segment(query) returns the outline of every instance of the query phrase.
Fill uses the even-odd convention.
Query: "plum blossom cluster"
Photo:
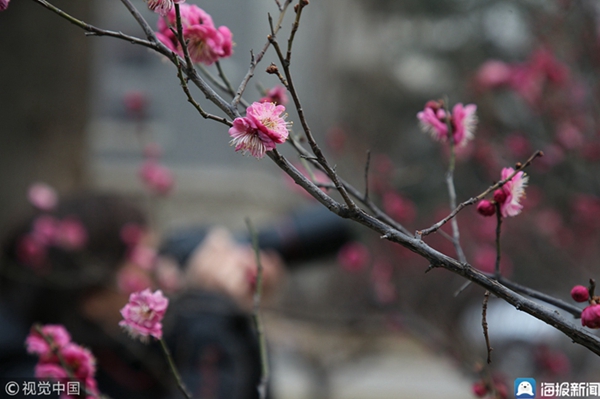
[[[255,102],[247,108],[245,117],[238,117],[233,121],[233,125],[229,130],[229,134],[232,138],[230,144],[235,147],[235,151],[240,151],[244,154],[248,152],[256,158],[260,159],[264,157],[267,151],[275,149],[277,144],[281,144],[285,142],[289,135],[288,124],[285,120],[287,114],[282,115],[286,108],[282,105],[277,105],[271,102]]]
[[[35,368],[35,378],[50,379],[66,383],[75,379],[85,384],[85,389],[89,399],[99,395],[95,378],[96,366],[96,360],[89,350],[71,341],[71,337],[67,330],[61,325],[54,325],[50,324],[33,328],[27,337],[25,343],[28,353],[36,355],[40,358]]]
[[[532,106],[536,106],[542,101],[545,88],[549,85],[561,86],[566,84],[570,78],[568,68],[555,57],[547,48],[541,48],[532,53],[529,59],[522,63],[509,64],[499,60],[487,60],[479,69],[476,76],[476,80],[480,88],[485,89],[492,89],[506,87],[513,90]]]
[[[211,65],[220,59],[231,56],[233,52],[233,36],[230,30],[225,26],[215,27],[211,16],[202,9],[195,5],[181,4],[180,9],[183,37],[187,45],[187,49],[191,59],[195,63],[199,63]],[[156,37],[169,48],[183,57],[183,51],[176,34],[176,13],[173,7],[165,16],[158,21]]]
[[[161,16],[165,16],[174,6],[174,4],[178,4],[186,2],[184,0],[146,0],[149,9],[161,15]]]
[[[142,290],[144,291],[132,293],[129,298],[129,302],[120,310],[123,320],[118,324],[122,327],[134,338],[138,338],[143,342],[147,342],[150,336],[158,339],[162,339],[162,321],[168,306],[168,300],[163,294],[161,290],[158,290],[153,293],[148,289]]]
[[[463,146],[474,137],[474,132],[477,124],[476,105],[470,104],[465,106],[461,103],[456,104],[453,108],[449,116],[444,108],[443,101],[432,101],[427,102],[423,111],[420,112],[416,115],[419,120],[421,129],[425,132],[431,134],[433,138],[440,141],[445,141],[449,139],[450,133],[454,144],[458,146]],[[450,125],[451,133],[447,132]]]
[[[147,189],[152,193],[163,196],[167,195],[174,189],[175,181],[173,174],[170,169],[160,163],[159,159],[162,152],[161,148],[155,143],[149,143],[144,150],[144,157],[145,159],[140,168],[138,173],[141,180]]]
[[[585,308],[584,308],[581,314],[581,320],[582,326],[594,329],[600,328],[600,297],[593,295],[594,287],[593,283],[590,288],[580,285],[574,286],[571,291],[571,297],[577,302],[587,302],[590,304]]]
[[[84,248],[88,240],[87,230],[81,221],[73,216],[67,216],[59,219],[50,213],[42,213],[33,220],[30,231],[20,237],[16,247],[16,259],[22,264],[37,269],[48,267],[48,252],[52,246],[67,251],[76,251]],[[29,199],[32,204],[39,209],[50,211],[56,206],[57,200],[56,193],[48,186],[40,183],[32,185],[29,191]]]
[[[523,171],[519,171],[500,188],[495,191],[493,195],[493,200],[481,200],[477,206],[477,211],[484,216],[493,216],[496,212],[496,206],[498,206],[502,217],[512,217],[518,215],[524,206],[520,203],[525,194],[524,190],[527,184],[529,177]],[[513,168],[503,168],[501,175],[501,180],[507,179],[515,172]]]

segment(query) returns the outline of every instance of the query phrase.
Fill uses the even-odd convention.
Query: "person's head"
[[[112,194],[80,193],[60,200],[54,209],[47,211],[37,210],[16,225],[3,242],[0,266],[0,294],[2,299],[18,312],[20,317],[29,322],[67,323],[70,318],[77,317],[81,300],[97,291],[116,286],[116,274],[123,264],[135,238],[124,236],[128,229],[134,234],[146,229],[146,219],[142,211],[127,199]]]

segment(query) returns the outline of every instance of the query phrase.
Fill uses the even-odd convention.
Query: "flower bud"
[[[577,302],[586,302],[589,298],[589,292],[587,288],[581,285],[577,285],[572,288],[571,293],[571,297]]]
[[[491,201],[487,200],[483,200],[478,203],[477,208],[477,212],[484,216],[492,216],[494,215],[496,211],[496,207],[495,206]]]
[[[499,189],[497,189],[494,193],[494,199],[498,204],[502,204],[506,201],[507,195],[505,191],[501,188]]]
[[[593,329],[600,328],[600,305],[594,304],[595,305],[590,305],[585,308],[582,312],[581,317],[581,321],[582,325]]]

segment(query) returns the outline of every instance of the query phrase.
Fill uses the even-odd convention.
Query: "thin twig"
[[[208,70],[205,66],[201,64],[197,64],[196,67],[201,73],[208,81],[209,83],[223,92],[233,97],[235,94],[235,92],[232,93],[226,86],[223,82],[222,82]],[[250,104],[245,100],[241,97],[240,102],[243,106],[248,107]]]
[[[318,163],[323,167],[324,171],[329,177],[335,185],[338,191],[351,211],[355,211],[358,209],[356,205],[349,195],[345,187],[341,184],[339,176],[328,163],[314,137],[306,119],[300,100],[292,79],[291,72],[289,68],[289,64],[284,57],[273,31],[270,40],[277,54],[280,61],[283,65],[284,72],[288,85],[288,89],[294,102],[302,128],[312,151],[317,158]]]
[[[450,209],[456,209],[456,191],[454,181],[454,175],[456,159],[456,154],[455,150],[456,146],[454,140],[454,134],[450,117],[450,112],[448,108],[448,100],[447,98],[443,101],[446,117],[446,124],[448,133],[448,137],[450,145],[450,159],[448,169],[446,176],[446,181],[449,197]],[[455,248],[459,261],[466,263],[466,257],[460,243],[460,233],[456,216],[451,220],[452,236],[452,242]]]
[[[297,31],[298,31],[300,20],[304,7],[309,4],[307,0],[299,0],[297,5],[295,8],[296,13],[296,17],[291,29],[290,35],[288,39],[288,44],[284,67],[289,65],[291,61],[292,49],[293,42]]]
[[[140,45],[147,47],[156,51],[160,51],[159,46],[154,42],[146,40],[119,32],[102,29],[78,19],[55,6],[45,0],[32,0],[73,24],[81,28],[87,32],[87,35],[94,36],[107,36],[116,38],[127,41],[131,43]]]
[[[183,73],[183,69],[179,62],[178,58],[176,61],[177,71],[177,75],[180,81],[181,86],[183,90],[187,97],[188,102],[193,105],[203,118],[208,119],[214,120],[218,122],[222,123],[230,127],[233,126],[232,122],[224,117],[220,117],[206,112],[200,105],[198,102],[196,102],[191,93],[188,86],[187,81]]]
[[[577,319],[581,317],[582,310],[576,306],[533,289],[514,282],[501,276],[498,280],[501,284],[518,293],[526,295],[532,298],[540,300],[548,304],[567,312]],[[491,278],[495,278],[494,275],[487,275]]]
[[[412,236],[411,232],[384,212],[369,198],[365,198],[365,195],[349,183],[342,178],[340,178],[340,182],[345,188],[350,195],[367,207],[372,214],[378,219],[407,236]],[[315,167],[325,173],[323,166],[319,164],[315,158],[310,156],[310,153],[296,140],[292,139],[290,142],[294,148],[300,155],[301,158],[310,160]],[[320,183],[315,185],[319,187],[338,190],[334,183]]]
[[[487,351],[487,364],[491,364],[492,360],[491,359],[491,354],[493,350],[491,346],[488,332],[487,313],[488,304],[490,293],[489,291],[485,291],[484,296],[482,307],[482,322],[483,332],[485,339]]]
[[[231,95],[232,97],[235,96],[235,91],[232,86],[229,80],[223,70],[220,61],[216,60],[215,64],[217,68],[219,76],[223,82],[226,88],[227,93]]]
[[[282,6],[279,0],[274,0],[280,12],[282,11]]]
[[[121,0],[122,2],[136,20],[146,35],[148,39],[153,42],[157,42],[156,37],[152,28],[135,7],[129,0]]]
[[[363,199],[366,201],[369,199],[369,169],[370,167],[371,153],[369,149],[367,152],[367,160],[366,160],[364,173],[365,187]]]
[[[174,362],[172,355],[163,338],[160,338],[159,341],[163,352],[167,360],[170,370],[176,381],[178,388],[183,395],[187,399],[191,399],[192,397],[185,385],[177,368]]]
[[[267,395],[267,390],[270,374],[269,364],[267,351],[266,338],[264,328],[264,324],[261,317],[260,306],[262,291],[263,266],[261,261],[259,244],[257,232],[256,232],[250,219],[246,217],[246,222],[252,242],[252,246],[254,250],[257,267],[256,285],[253,299],[254,303],[254,307],[252,315],[255,325],[258,337],[260,353],[261,369],[261,377],[259,385],[257,387],[260,399],[265,399]]]
[[[288,7],[292,1],[286,0],[285,4],[280,9],[277,25],[273,26],[271,15],[269,13],[268,17],[272,32],[262,49],[256,56],[251,51],[251,59],[250,66],[245,76],[242,80],[231,103],[232,108],[237,108],[237,106],[240,102],[246,87],[251,78],[253,77],[256,67],[261,60],[271,44],[271,35],[275,35],[279,31]]]
[[[510,174],[507,178],[500,181],[492,185],[482,193],[460,204],[446,217],[430,227],[416,232],[415,236],[419,239],[423,236],[425,236],[435,232],[446,223],[453,218],[465,207],[471,205],[484,198],[493,191],[501,187],[513,178],[517,173],[530,165],[535,158],[543,156],[543,151],[537,151],[523,164],[520,163],[516,165],[514,172]]]
[[[499,203],[496,203],[495,206],[496,215],[497,219],[496,234],[495,241],[496,239],[496,251],[495,272],[495,276],[498,280],[501,276],[500,266],[501,256],[501,245],[500,241],[501,231],[502,219],[502,215]]]

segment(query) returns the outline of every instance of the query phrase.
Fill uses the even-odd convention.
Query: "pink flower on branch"
[[[123,318],[119,325],[129,332],[131,336],[138,337],[143,341],[147,340],[149,335],[158,339],[162,339],[162,320],[167,309],[168,305],[168,299],[163,296],[162,291],[158,290],[153,293],[148,288],[143,291],[132,293],[129,298],[129,302],[121,311]]]
[[[582,327],[583,326],[594,329],[600,328],[600,304],[591,304],[582,311],[581,318]]]
[[[265,103],[255,102],[247,108],[246,116],[237,118],[233,121],[233,125],[229,130],[229,134],[232,138],[230,144],[235,146],[235,150],[244,153],[249,152],[258,159],[263,158],[266,152],[274,149],[277,145],[285,142],[289,134],[288,128],[288,124],[285,120],[286,115],[281,115],[285,110],[284,106],[271,103]]]
[[[64,347],[71,342],[71,336],[63,325],[55,325],[49,324],[41,327],[40,329],[41,333],[37,329],[32,329],[30,333],[26,338],[25,345],[28,353],[35,354],[41,357],[51,357],[53,347],[56,349]]]
[[[216,28],[210,15],[200,8],[194,5],[184,4],[180,6],[180,13],[184,39],[188,44],[188,52],[193,62],[210,65],[222,58],[228,57],[232,55],[233,45],[232,34],[228,27],[223,26]],[[176,34],[176,14],[173,8],[166,14],[165,18],[158,21],[158,31],[156,34],[157,38],[173,51],[183,57],[183,52]]]
[[[503,217],[514,216],[518,215],[521,211],[523,207],[520,201],[523,196],[524,198],[524,190],[528,181],[528,176],[522,171],[520,171],[510,180],[503,185],[501,189],[506,196],[504,201],[500,205],[500,210]],[[501,176],[502,180],[508,178],[515,170],[511,168],[503,168]]]
[[[523,207],[520,201],[524,196],[524,190],[528,181],[528,177],[523,171],[519,171],[500,188],[495,191],[493,195],[493,201],[484,199],[479,202],[477,206],[477,212],[484,216],[494,216],[496,204],[499,205],[502,217],[516,216],[520,213]],[[504,180],[514,173],[514,169],[510,168],[503,168],[500,179]]]
[[[149,9],[161,15],[161,16],[165,16],[174,6],[174,4],[184,3],[186,0],[146,0]]]
[[[7,9],[9,4],[9,1],[11,0],[0,0],[0,11],[3,11]]]
[[[465,106],[461,103],[456,104],[453,108],[450,116],[447,116],[442,101],[429,101],[425,106],[424,110],[417,114],[420,124],[421,129],[425,132],[431,134],[433,138],[439,141],[444,141],[448,139],[448,123],[450,123],[452,134],[452,140],[456,146],[463,146],[474,137],[474,132],[477,122],[476,109],[476,105],[470,104]]]

